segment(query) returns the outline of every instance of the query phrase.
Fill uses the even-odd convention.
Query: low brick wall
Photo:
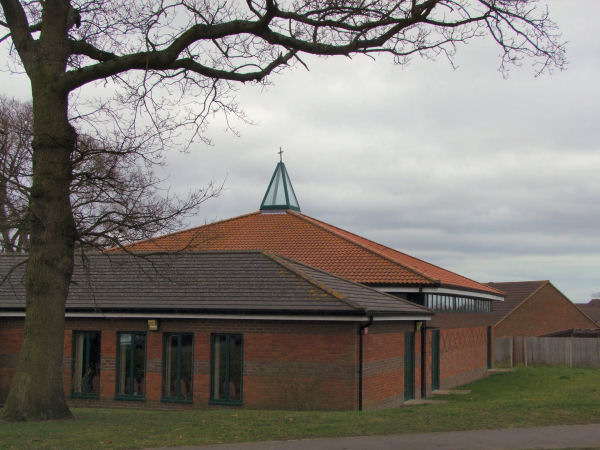
[[[485,376],[487,369],[487,326],[480,326],[480,327],[445,329],[440,330],[440,388],[445,389],[450,388],[470,382]]]

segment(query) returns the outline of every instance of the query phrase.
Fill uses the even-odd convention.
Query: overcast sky
[[[189,153],[169,154],[170,185],[179,191],[227,178],[223,195],[206,203],[199,215],[188,222],[190,226],[257,211],[277,161],[280,147],[303,213],[348,230],[482,282],[548,279],[574,302],[585,302],[600,289],[600,44],[594,17],[600,17],[600,1],[552,1],[551,14],[559,24],[568,43],[568,70],[536,78],[528,64],[512,69],[507,80],[498,71],[498,48],[483,40],[459,48],[454,71],[444,59],[436,62],[414,59],[408,67],[395,66],[386,58],[323,59],[307,58],[310,72],[300,67],[274,77],[268,89],[252,86],[241,88],[237,100],[256,125],[236,124],[240,137],[224,132],[224,123],[217,116],[207,132],[214,145],[194,144]],[[27,99],[27,81],[22,78],[0,74],[1,92]]]

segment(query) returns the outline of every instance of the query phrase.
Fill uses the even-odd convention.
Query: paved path
[[[215,445],[196,447],[178,447],[178,448],[210,450],[303,450],[307,449],[342,450],[374,450],[407,449],[413,450],[428,449],[502,449],[563,448],[600,448],[600,423],[590,425],[579,425],[491,430],[461,431],[402,435],[312,439],[285,441],[276,441],[253,443]]]

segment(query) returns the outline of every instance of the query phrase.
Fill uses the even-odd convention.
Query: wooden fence
[[[519,364],[530,365],[538,365],[600,368],[600,338],[547,337],[510,337],[506,338],[494,338],[494,360],[496,365],[512,367]]]

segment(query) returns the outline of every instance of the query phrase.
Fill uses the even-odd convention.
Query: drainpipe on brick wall
[[[359,371],[358,375],[359,379],[358,388],[358,410],[361,411],[363,410],[363,354],[363,335],[366,334],[366,330],[373,322],[373,316],[369,316],[366,324],[359,326]]]

